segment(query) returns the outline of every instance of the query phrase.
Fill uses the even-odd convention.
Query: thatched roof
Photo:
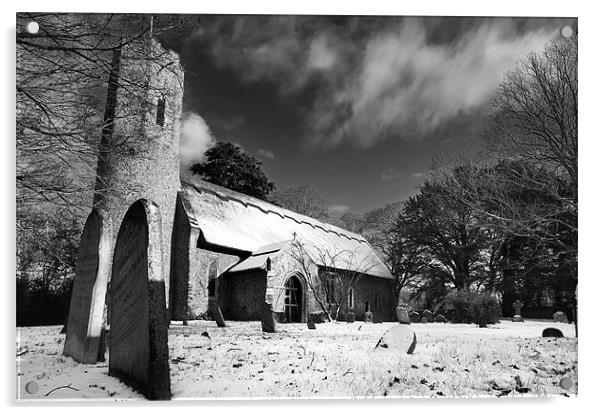
[[[357,267],[354,271],[361,269],[364,273],[384,278],[394,278],[368,242],[361,236],[337,227],[274,205],[267,202],[196,179],[193,183],[183,182],[179,194],[191,222],[198,225],[206,242],[210,244],[240,251],[245,251],[252,254],[249,258],[239,264],[242,265],[246,260],[245,268],[259,264],[258,256],[265,257],[267,253],[279,251],[286,242],[296,238],[303,242],[305,248],[315,262],[320,262],[318,252],[327,252],[331,255],[335,253],[345,252],[337,263],[337,268],[346,269]],[[332,264],[318,264],[328,266]]]

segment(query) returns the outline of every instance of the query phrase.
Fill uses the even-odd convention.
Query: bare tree
[[[273,192],[272,197],[278,204],[285,208],[293,211],[319,220],[323,220],[328,217],[325,200],[317,190],[309,184],[304,184],[289,187],[283,190],[277,190]]]
[[[349,309],[348,298],[350,291],[354,289],[363,276],[370,272],[376,265],[370,257],[361,254],[356,250],[321,247],[314,245],[306,245],[296,238],[292,242],[291,256],[298,268],[305,283],[311,290],[318,305],[326,315],[329,321],[332,321],[332,316],[337,321],[344,303]]]

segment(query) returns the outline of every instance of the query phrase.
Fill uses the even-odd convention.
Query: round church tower
[[[115,239],[127,209],[137,200],[143,198],[159,205],[162,227],[163,268],[167,293],[169,292],[169,277],[171,238],[177,191],[179,187],[179,138],[182,107],[184,74],[177,53],[165,50],[154,38],[144,38],[127,43],[113,53],[102,134],[99,150],[94,206],[102,209],[111,217]]]

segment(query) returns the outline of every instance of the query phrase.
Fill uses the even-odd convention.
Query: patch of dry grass
[[[412,324],[419,342],[413,355],[402,355],[383,349],[374,352],[374,346],[382,335],[393,323],[374,324],[356,323],[329,323],[317,325],[317,330],[308,330],[304,324],[279,325],[279,333],[263,334],[259,322],[229,322],[229,328],[218,329],[213,322],[202,321],[186,326],[174,324],[170,330],[171,381],[174,398],[223,397],[295,397],[300,398],[323,397],[356,397],[411,396],[432,397],[529,396],[576,395],[577,343],[576,338],[550,339],[539,337],[544,327],[557,326],[568,336],[575,335],[572,326],[548,322],[503,323],[484,329],[469,325],[441,324]],[[76,365],[72,360],[61,356],[63,335],[58,335],[60,328],[55,327],[53,332],[46,328],[21,329],[21,346],[34,349],[22,356],[21,371],[23,379],[44,373],[44,388],[51,388],[70,378],[78,392],[67,389],[54,392],[57,397],[77,397],[83,393],[88,397],[118,399],[140,397],[134,392],[106,374],[108,364],[90,365]],[[575,384],[568,391],[558,385],[563,377],[569,377]],[[205,330],[210,338],[201,335]]]

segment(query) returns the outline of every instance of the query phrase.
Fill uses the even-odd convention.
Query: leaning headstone
[[[434,318],[433,314],[430,310],[426,309],[428,310],[424,310],[422,316],[423,314],[423,318],[426,318],[427,322],[430,323],[434,322]]]
[[[542,337],[564,337],[562,332],[559,329],[555,328],[545,328],[542,333]]]
[[[398,320],[400,324],[410,324],[411,322],[406,308],[398,306],[396,309],[396,315]]]
[[[102,210],[94,209],[88,217],[81,236],[76,265],[75,278],[73,284],[68,319],[66,326],[66,336],[63,354],[81,363],[95,363],[99,361],[104,361],[105,350],[103,317],[107,287],[110,273],[110,264],[112,236],[110,219]]]
[[[413,311],[409,313],[409,315],[410,321],[413,323],[419,323],[421,319],[420,314],[417,312]]]
[[[272,308],[272,304],[268,303],[269,302],[264,302],[262,307],[261,318],[262,331],[268,333],[276,333],[276,324],[273,313]]]
[[[215,300],[216,299],[210,299],[209,302],[209,310],[216,323],[218,327],[222,328],[227,327],[227,326],[220,308]]]
[[[564,312],[560,311],[558,311],[553,314],[553,321],[556,322],[567,323],[569,322],[567,316]]]
[[[521,315],[521,309],[524,305],[521,301],[517,299],[513,304],[513,306],[515,309],[515,314],[512,319],[513,322],[524,322],[524,320],[522,316]]]
[[[169,363],[168,337],[167,333],[169,322],[167,314],[163,271],[161,238],[161,221],[158,205],[144,200],[139,200],[128,209],[120,228],[115,246],[110,291],[111,320],[109,346],[109,375],[114,376],[143,393],[149,400],[167,400],[171,398]]]
[[[438,314],[435,318],[435,322],[441,323],[445,323],[447,322],[447,318],[443,315],[442,314]]]
[[[414,351],[416,344],[416,335],[409,325],[399,324],[401,325],[395,325],[385,332],[382,338],[378,342],[374,350],[385,349],[410,354]]]
[[[367,311],[365,314],[365,315],[364,319],[366,323],[372,323],[374,319],[374,316],[372,312],[371,311]]]
[[[355,322],[355,313],[350,311],[351,312],[347,312],[346,317],[346,319],[347,323],[351,323]]]

